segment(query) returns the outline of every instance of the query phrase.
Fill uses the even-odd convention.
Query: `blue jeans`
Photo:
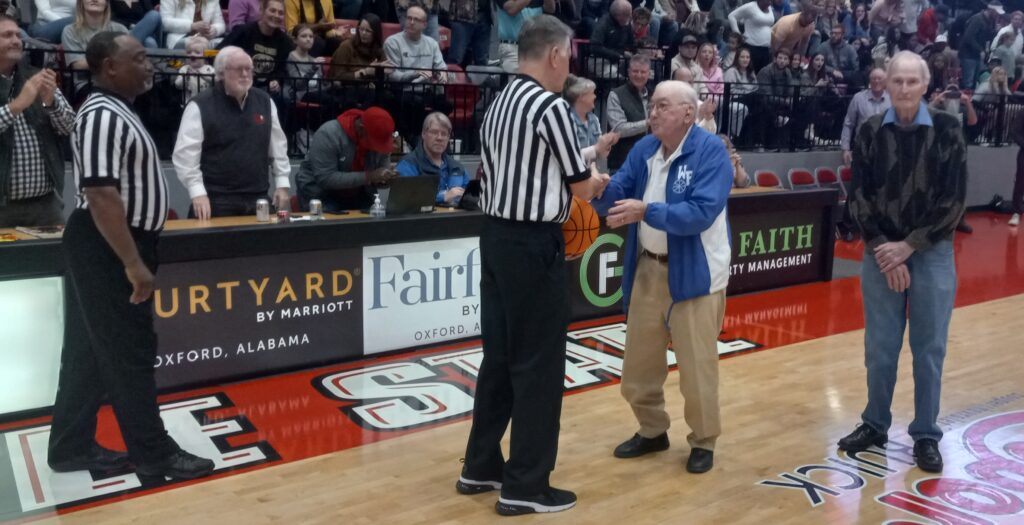
[[[897,367],[905,330],[909,320],[910,333],[909,338],[913,362],[915,417],[909,427],[909,434],[915,441],[924,438],[941,439],[942,431],[937,423],[940,404],[941,378],[956,287],[956,275],[952,241],[945,240],[937,243],[927,250],[915,253],[906,261],[911,275],[911,286],[904,294],[890,290],[872,254],[865,251],[861,278],[865,323],[865,364],[867,369],[868,401],[861,420],[877,431],[887,432],[892,423],[891,404],[897,377]]]
[[[28,32],[32,37],[57,44],[61,43],[63,29],[74,21],[73,17],[66,17],[50,22],[38,22],[30,26]]]
[[[961,57],[960,61],[962,72],[962,76],[960,82],[960,87],[963,89],[973,89],[981,66],[981,61],[976,58],[967,58]]]
[[[470,23],[453,21],[451,45],[448,51],[448,61],[455,64],[462,65],[468,50],[472,53],[472,65],[486,65],[489,59],[490,37],[490,25],[482,23]]]
[[[162,23],[160,13],[154,10],[151,10],[131,28],[130,33],[148,48],[157,48],[161,47],[162,33]]]

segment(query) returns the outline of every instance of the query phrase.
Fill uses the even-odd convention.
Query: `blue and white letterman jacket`
[[[718,292],[728,286],[731,252],[729,230],[726,215],[726,205],[733,182],[733,168],[723,142],[714,135],[694,125],[683,143],[681,153],[670,165],[664,202],[652,202],[648,204],[643,221],[652,227],[666,232],[668,241],[669,289],[674,303]],[[643,200],[653,159],[663,144],[653,135],[647,135],[631,149],[624,165],[615,173],[601,198],[592,200],[592,204],[600,215],[605,215],[616,201],[624,199]],[[639,255],[639,223],[630,224],[626,243],[623,280],[623,304],[627,312]]]

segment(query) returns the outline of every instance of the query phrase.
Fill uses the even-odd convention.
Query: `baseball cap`
[[[993,10],[1001,15],[1006,14],[1002,4],[997,0],[995,0],[988,3],[987,8]]]
[[[679,44],[680,46],[692,43],[693,44],[698,44],[699,40],[693,35],[689,34],[682,37]]]
[[[389,113],[382,108],[374,106],[366,109],[363,113],[361,117],[363,128],[366,134],[367,146],[371,151],[382,153],[390,153],[394,147],[394,143],[393,134],[395,130],[395,122]]]

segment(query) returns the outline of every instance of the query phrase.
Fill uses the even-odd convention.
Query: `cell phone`
[[[944,97],[948,99],[961,99],[961,92],[957,89],[949,89],[944,92]]]

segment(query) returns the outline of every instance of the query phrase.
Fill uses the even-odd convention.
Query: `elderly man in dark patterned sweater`
[[[838,442],[841,450],[858,451],[885,444],[892,420],[890,408],[897,376],[897,364],[908,320],[913,361],[915,417],[909,426],[918,467],[928,472],[940,472],[944,464],[937,444],[943,433],[937,423],[940,404],[941,378],[955,293],[956,281],[952,236],[965,210],[966,144],[958,117],[929,108],[921,101],[929,83],[929,68],[918,55],[906,51],[895,54],[889,65],[888,87],[893,107],[867,120],[861,127],[854,143],[851,212],[861,229],[866,245],[861,278],[865,321],[865,358],[869,398],[859,427]]]

